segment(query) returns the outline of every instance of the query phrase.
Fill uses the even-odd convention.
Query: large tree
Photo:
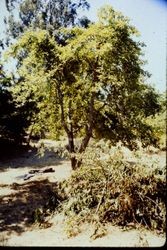
[[[20,54],[25,53],[26,57],[22,57],[18,74],[24,78],[23,85],[30,84],[39,90],[35,93],[43,92],[48,93],[48,101],[52,107],[55,115],[56,129],[64,130],[68,139],[68,149],[71,155],[71,163],[73,169],[77,168],[81,162],[76,159],[74,153],[82,153],[86,149],[91,137],[104,137],[109,139],[114,142],[122,140],[124,144],[132,146],[135,139],[140,139],[145,143],[154,141],[151,127],[145,124],[145,117],[156,113],[160,107],[158,103],[158,97],[153,88],[143,83],[148,74],[142,69],[143,63],[141,58],[142,52],[142,43],[138,42],[134,39],[137,33],[136,29],[129,24],[129,20],[120,13],[115,12],[111,7],[106,6],[101,10],[98,23],[90,25],[87,29],[78,27],[59,30],[60,34],[69,37],[65,46],[61,46],[46,30],[40,30],[36,31],[30,30],[24,34],[16,44],[11,48],[10,55],[16,58],[20,58]],[[75,138],[82,137],[81,145],[76,149],[75,144]]]

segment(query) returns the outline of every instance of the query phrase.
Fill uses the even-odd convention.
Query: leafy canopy
[[[57,127],[57,131],[63,129],[67,134],[69,141],[69,152],[75,152],[74,138],[82,136],[83,140],[77,152],[84,151],[91,137],[105,137],[114,142],[122,140],[124,144],[132,145],[136,139],[141,139],[146,143],[155,142],[151,127],[145,123],[145,117],[156,113],[160,108],[158,101],[158,95],[153,88],[144,83],[145,79],[149,74],[142,69],[144,63],[141,58],[143,44],[134,39],[138,32],[121,13],[115,12],[112,7],[106,6],[101,11],[99,15],[99,22],[95,24],[91,24],[87,29],[81,27],[67,28],[59,29],[59,33],[70,38],[66,42],[65,46],[60,45],[48,31],[39,29],[35,31],[31,29],[24,34],[11,48],[9,55],[14,57],[20,60],[20,66],[18,70],[19,75],[23,77],[22,85],[29,86],[34,90],[35,96],[42,96],[41,103],[45,100],[49,108],[56,118]]]

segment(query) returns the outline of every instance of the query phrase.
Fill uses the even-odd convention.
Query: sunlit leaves
[[[18,70],[19,75],[23,78],[22,86],[28,87],[27,94],[32,91],[40,111],[38,118],[46,121],[43,109],[47,112],[47,117],[52,117],[49,121],[53,121],[53,114],[56,116],[57,130],[62,123],[67,133],[72,132],[74,137],[80,136],[91,128],[92,130],[91,135],[97,135],[100,137],[108,137],[114,141],[123,140],[127,143],[138,138],[144,138],[144,134],[148,137],[147,128],[149,131],[149,126],[142,125],[142,117],[155,113],[158,108],[158,96],[153,90],[143,83],[143,79],[148,74],[142,69],[143,63],[141,56],[142,54],[142,46],[131,37],[135,35],[135,28],[129,24],[129,20],[109,7],[105,7],[101,11],[100,21],[95,24],[91,24],[87,29],[77,27],[69,29],[64,28],[59,30],[59,35],[66,37],[66,44],[63,46],[56,42],[50,34],[45,30],[27,31],[11,48],[9,55],[18,59],[20,63]],[[153,109],[147,108],[154,104]],[[20,52],[22,56],[20,61]]]

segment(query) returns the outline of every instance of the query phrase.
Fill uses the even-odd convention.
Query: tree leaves
[[[105,8],[101,10],[102,21],[90,25],[87,29],[77,27],[69,29],[64,28],[59,30],[59,34],[68,38],[64,46],[60,45],[46,30],[28,30],[11,48],[9,54],[20,60],[20,52],[22,56],[18,70],[19,75],[23,77],[22,86],[27,86],[32,91],[34,100],[39,108],[39,119],[45,119],[44,123],[47,124],[44,113],[41,107],[44,107],[48,117],[54,114],[57,119],[53,121],[58,124],[57,129],[64,129],[68,136],[70,141],[70,137],[75,138],[83,136],[82,150],[84,150],[91,136],[107,137],[114,142],[119,140],[123,140],[125,144],[132,146],[132,142],[138,139],[144,140],[152,136],[152,131],[150,127],[144,123],[144,117],[155,113],[159,110],[158,95],[154,89],[142,82],[146,74],[142,68],[143,64],[141,57],[142,49],[139,43],[132,39],[132,34],[134,37],[134,27],[130,25],[128,20],[111,8]],[[107,16],[104,23],[104,16]]]

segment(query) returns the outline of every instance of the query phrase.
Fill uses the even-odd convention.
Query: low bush
[[[161,167],[154,163],[148,166],[138,159],[138,161],[134,162],[127,161],[124,157],[120,147],[116,150],[112,151],[110,147],[106,146],[109,157],[105,158],[104,144],[100,148],[100,144],[94,148],[91,146],[82,156],[82,166],[74,172],[69,179],[60,183],[60,187],[61,195],[66,197],[64,202],[62,204],[63,211],[67,217],[67,230],[70,237],[74,232],[79,231],[79,226],[84,222],[92,222],[97,226],[95,230],[98,235],[97,231],[98,227],[104,233],[102,229],[105,228],[105,223],[110,222],[115,225],[125,226],[130,225],[138,226],[142,225],[150,229],[157,230],[164,232],[165,230],[165,218],[166,210],[165,206],[166,194],[166,180],[165,167],[161,166]]]

